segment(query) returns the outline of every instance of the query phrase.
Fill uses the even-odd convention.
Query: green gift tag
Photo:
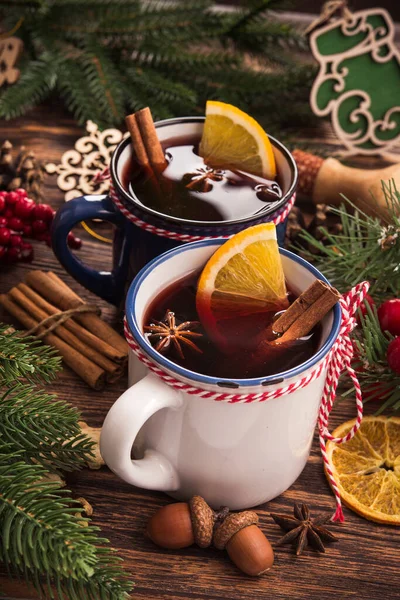
[[[335,133],[351,154],[377,155],[386,153],[400,142],[400,54],[394,43],[394,24],[388,12],[379,8],[352,13],[348,12],[342,18],[334,20],[310,33],[310,45],[313,54],[320,64],[320,69],[312,88],[310,101],[313,112],[319,116],[330,116]]]

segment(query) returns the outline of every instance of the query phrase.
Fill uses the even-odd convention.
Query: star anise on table
[[[276,542],[276,547],[288,543],[292,543],[296,545],[296,556],[301,555],[304,550],[308,545],[319,552],[325,552],[324,542],[335,542],[339,539],[322,525],[329,521],[329,517],[318,517],[314,519],[310,519],[310,512],[308,506],[304,504],[300,505],[294,504],[294,516],[289,516],[271,513],[271,516],[276,524],[280,526],[282,530],[288,532]]]
[[[224,177],[224,171],[219,169],[214,169],[210,167],[206,166],[197,169],[192,173],[186,173],[183,178],[183,182],[186,184],[185,187],[194,191],[201,192],[206,192],[210,191],[213,187],[211,181],[221,181]]]
[[[182,348],[182,344],[186,345],[198,353],[202,353],[202,351],[190,338],[195,338],[202,337],[203,333],[200,333],[192,330],[201,325],[199,321],[186,321],[178,324],[176,320],[175,313],[168,309],[165,316],[162,321],[153,320],[151,324],[144,327],[144,331],[148,334],[149,341],[155,340],[154,349],[165,354],[173,345],[181,358],[184,359],[184,354]]]

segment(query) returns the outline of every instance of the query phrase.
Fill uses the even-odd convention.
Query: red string
[[[363,413],[363,406],[361,389],[355,372],[351,365],[353,354],[353,346],[349,335],[356,325],[355,313],[362,302],[369,289],[369,282],[362,282],[354,287],[339,300],[342,311],[342,318],[340,330],[337,338],[331,349],[325,358],[314,370],[295,382],[273,390],[264,390],[260,392],[243,394],[222,392],[204,389],[193,385],[183,378],[172,375],[146,354],[136,342],[131,333],[125,316],[124,325],[125,336],[130,347],[139,360],[167,384],[182,392],[201,397],[229,403],[241,403],[262,402],[281,397],[308,386],[310,382],[318,378],[327,367],[326,378],[318,418],[319,436],[321,452],[335,497],[336,503],[336,511],[331,520],[343,522],[344,518],[339,490],[326,451],[326,440],[341,444],[353,438],[361,425]],[[348,433],[340,438],[335,438],[329,433],[328,426],[329,416],[332,410],[336,396],[336,392],[341,374],[345,369],[353,382],[357,411],[357,415],[355,423]]]

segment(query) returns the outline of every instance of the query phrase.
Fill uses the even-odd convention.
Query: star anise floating
[[[308,545],[319,552],[325,553],[324,542],[335,542],[339,539],[322,525],[329,521],[329,517],[318,517],[314,519],[310,519],[310,512],[308,506],[304,504],[300,505],[294,504],[294,517],[271,513],[271,516],[275,522],[283,530],[287,532],[284,536],[277,541],[276,547],[288,543],[292,543],[296,545],[296,556],[301,555],[304,550]]]
[[[183,178],[183,182],[186,183],[186,188],[194,191],[201,192],[206,192],[210,191],[213,187],[211,181],[221,181],[224,177],[224,171],[219,169],[212,169],[211,167],[205,166],[197,169],[192,173],[186,173]]]
[[[190,338],[194,338],[203,337],[202,333],[192,331],[201,325],[199,321],[186,321],[178,324],[174,312],[168,309],[163,320],[159,321],[154,320],[150,325],[144,327],[145,332],[147,332],[149,340],[155,342],[154,349],[162,353],[167,352],[171,347],[175,348],[181,359],[185,358],[183,353],[182,344],[186,345],[198,353],[202,353],[202,351]]]

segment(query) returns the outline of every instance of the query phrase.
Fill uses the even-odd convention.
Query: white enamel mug
[[[207,399],[176,390],[152,372],[130,350],[129,363],[129,388],[113,405],[104,422],[100,442],[101,453],[106,463],[117,475],[130,484],[143,488],[163,491],[178,499],[187,500],[194,494],[202,495],[212,507],[228,506],[235,510],[256,506],[279,495],[292,485],[304,468],[310,451],[327,369],[305,387],[282,397],[265,401],[239,404]],[[126,316],[132,336],[142,351],[168,374],[181,381],[205,390],[243,394],[275,390],[305,377],[321,365],[337,337],[340,328],[341,312],[338,303],[323,320],[320,345],[315,355],[298,367],[272,376],[250,379],[220,379],[192,372],[177,365],[153,349],[143,334],[144,319],[148,305],[166,287],[204,265],[223,240],[206,240],[182,245],[156,258],[139,273],[132,283],[126,299]],[[307,262],[289,251],[280,249],[286,280],[294,293],[302,293],[316,278],[327,281],[320,272]]]

